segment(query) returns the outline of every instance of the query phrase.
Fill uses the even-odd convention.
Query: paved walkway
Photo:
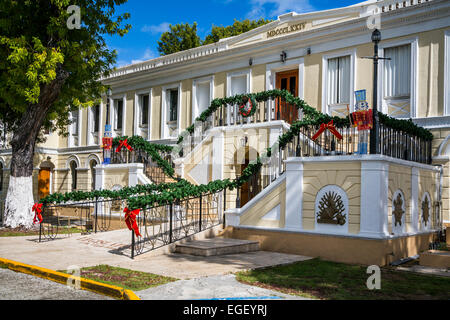
[[[65,285],[54,282],[29,275],[15,272],[8,269],[0,269],[0,300],[112,300],[114,299],[87,291],[81,290],[75,290]]]
[[[0,257],[27,264],[55,270],[65,270],[72,266],[83,267],[89,267],[104,264],[171,277],[182,280],[160,287],[137,293],[142,299],[188,299],[267,298],[277,295],[277,299],[297,299],[279,293],[259,288],[244,285],[237,282],[232,274],[241,271],[293,263],[312,259],[303,256],[261,251],[220,256],[203,257],[179,254],[165,254],[161,252],[151,252],[137,257],[134,261],[127,255],[119,254],[128,252],[118,249],[129,244],[130,233],[127,229],[100,234],[84,236],[79,234],[68,237],[64,235],[53,241],[37,243],[38,236],[6,238],[0,238]]]
[[[283,294],[278,292],[243,284],[237,281],[234,275],[227,275],[223,276],[215,276],[200,278],[189,280],[181,280],[135,293],[143,300],[238,300],[308,300],[308,299],[300,297]]]

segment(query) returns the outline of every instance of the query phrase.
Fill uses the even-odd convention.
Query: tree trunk
[[[5,213],[4,226],[12,228],[22,227],[28,229],[32,228],[34,215],[32,208],[35,201],[33,193],[33,176],[35,143],[45,119],[51,106],[58,98],[62,86],[69,75],[60,67],[58,67],[56,79],[49,84],[41,86],[41,93],[37,104],[30,105],[21,120],[19,127],[14,133],[11,143],[12,149],[12,156],[10,170],[10,179],[5,206]]]

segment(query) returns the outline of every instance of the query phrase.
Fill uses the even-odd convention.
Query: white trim
[[[102,163],[102,162],[99,156],[95,154],[90,154],[87,159],[86,162],[86,168],[89,169],[90,167],[90,162],[93,160],[97,161],[97,165],[103,164]]]
[[[210,104],[214,97],[214,84],[215,76],[213,75],[211,76],[195,79],[193,80],[192,91],[192,110],[191,108],[192,122],[190,123],[194,124],[195,120],[195,119],[199,117],[201,113],[198,111],[197,90],[197,86],[200,84],[210,83]]]
[[[450,114],[450,29],[445,31],[444,52],[444,107],[444,116],[449,116]]]
[[[329,109],[328,102],[328,60],[331,59],[341,57],[350,56],[350,107],[350,112],[353,112],[354,108],[355,102],[354,92],[356,91],[357,74],[356,65],[356,58],[357,48],[353,48],[353,49],[342,51],[336,53],[323,55],[322,58],[322,113],[327,114],[331,114]]]
[[[170,85],[162,86],[162,99],[161,103],[162,107],[161,116],[161,139],[169,139],[176,138],[179,133],[181,129],[181,120],[182,116],[181,113],[182,107],[181,109],[182,97],[182,83],[178,82]],[[176,132],[174,136],[170,136],[166,119],[168,114],[167,96],[166,91],[172,89],[178,89],[178,99],[177,122],[177,128]]]
[[[72,155],[67,159],[66,164],[66,169],[70,170],[70,164],[73,160],[74,161],[77,163],[77,168],[80,168],[81,166],[81,162],[80,158],[76,155]]]
[[[379,45],[379,51],[378,53],[380,57],[384,57],[384,49],[410,44],[411,46],[411,82],[410,105],[410,118],[417,118],[418,85],[419,84],[418,77],[419,45],[418,36],[415,37],[399,40],[384,42]],[[378,110],[382,111],[383,113],[388,114],[387,105],[385,104],[384,93],[384,88],[383,84],[384,78],[384,69],[385,71],[383,60],[380,60],[378,68],[379,73],[378,82]]]

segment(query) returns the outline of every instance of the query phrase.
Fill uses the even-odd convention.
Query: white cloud
[[[158,25],[145,25],[141,28],[141,32],[144,32],[154,34],[160,34],[169,31],[169,29],[170,23],[166,22],[164,22]]]
[[[136,64],[139,63],[156,58],[158,56],[152,49],[148,48],[144,51],[143,55],[135,59],[128,60],[124,60],[122,59],[118,61],[117,60],[116,67],[119,68],[132,64]]]
[[[250,0],[251,10],[248,15],[248,18],[254,19],[265,18],[269,18],[276,17],[282,14],[293,11],[299,13],[309,12],[314,10],[314,7],[311,5],[309,0]]]

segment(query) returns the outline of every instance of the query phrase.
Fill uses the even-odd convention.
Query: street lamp
[[[382,39],[381,32],[377,29],[375,29],[372,34],[371,39],[374,44],[374,57],[363,57],[367,59],[372,59],[374,62],[373,90],[373,107],[372,105],[373,113],[373,127],[370,133],[370,154],[376,154],[380,151],[378,150],[379,138],[379,126],[378,103],[378,60],[392,60],[388,58],[379,57],[378,52],[379,48],[379,44]]]

